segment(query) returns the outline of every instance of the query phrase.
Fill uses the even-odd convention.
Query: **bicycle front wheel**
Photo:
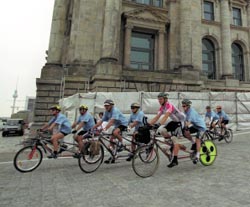
[[[36,147],[37,148],[35,148],[31,146],[26,146],[18,151],[15,156],[14,159],[14,167],[19,171],[23,173],[30,172],[34,170],[41,164],[43,157],[43,155],[41,149]]]
[[[95,171],[99,168],[103,161],[104,157],[104,150],[102,145],[101,144],[97,152],[94,153],[94,154],[88,151],[88,153],[87,154],[83,154],[78,160],[78,163],[81,170],[86,173],[91,173]]]
[[[227,129],[225,132],[224,137],[225,142],[227,143],[231,143],[233,139],[233,133],[231,129]]]
[[[210,140],[206,140],[201,143],[200,154],[200,162],[205,166],[207,166],[212,165],[216,158],[217,154],[217,149],[214,143]]]
[[[157,169],[159,164],[159,157],[158,150],[157,150],[151,145],[149,146],[143,146],[138,148],[135,152],[135,154],[132,161],[132,167],[135,173],[139,176],[143,178],[149,177],[153,175]]]

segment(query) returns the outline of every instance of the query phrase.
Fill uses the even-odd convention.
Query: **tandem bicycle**
[[[224,134],[220,134],[219,131],[222,129],[218,126],[216,126],[216,127],[212,129],[208,129],[205,133],[204,135],[204,139],[210,140],[214,141],[212,140],[218,140],[220,141],[224,139],[226,143],[231,143],[233,139],[233,133],[232,129],[228,128],[227,127],[224,131]]]
[[[23,173],[30,172],[38,168],[42,161],[44,157],[44,155],[50,155],[53,151],[53,145],[51,142],[51,136],[48,131],[43,132],[37,131],[35,136],[31,138],[29,138],[21,142],[20,145],[24,145],[23,146],[15,155],[13,163],[15,168],[19,171]],[[68,152],[73,155],[77,153],[78,144],[77,144],[73,142],[68,142],[61,140],[59,142],[59,146],[58,157],[60,157],[64,156],[62,152]]]
[[[142,145],[142,143],[135,141],[132,140],[132,134],[126,133],[122,133],[123,142],[124,141],[128,143],[128,145],[123,144],[123,148],[122,152],[119,152],[117,147],[119,143],[115,140],[117,139],[113,140],[110,139],[112,135],[112,134],[104,132],[105,131],[99,132],[98,133],[91,131],[93,132],[88,132],[90,136],[84,140],[84,148],[82,152],[81,156],[79,159],[79,166],[82,171],[86,173],[91,173],[97,170],[103,162],[104,156],[104,149],[110,156],[110,158],[112,158],[109,162],[109,164],[114,163],[119,159],[121,158],[128,157],[128,154],[135,153],[129,148],[131,147],[127,146],[133,144],[138,147]],[[121,153],[123,152],[128,152],[127,154]]]
[[[151,140],[149,144],[140,147],[136,150],[135,155],[132,161],[132,166],[135,173],[139,176],[144,178],[149,177],[153,175],[157,169],[159,164],[159,150],[167,157],[170,162],[172,158],[172,151],[174,144],[173,140],[171,138],[162,140],[162,137],[157,135],[157,130],[159,126],[155,125],[156,126],[151,126]],[[204,166],[208,166],[213,164],[216,158],[217,154],[217,149],[215,145],[212,140],[207,140],[202,137],[201,140],[200,157],[200,161]],[[183,145],[182,152],[183,150],[184,154],[178,156],[178,159],[185,159],[189,158],[193,161],[195,159],[196,151],[191,150],[187,150],[187,148]],[[172,136],[176,135],[173,132]]]

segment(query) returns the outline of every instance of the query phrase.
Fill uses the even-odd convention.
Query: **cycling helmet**
[[[78,108],[81,109],[89,110],[88,109],[88,107],[86,105],[82,105]]]
[[[138,103],[132,103],[131,106],[131,108],[140,108],[140,104]]]
[[[182,99],[182,104],[184,104],[188,106],[189,106],[193,103],[188,99],[184,99],[183,101]]]
[[[61,107],[58,105],[54,105],[49,108],[51,110],[56,110],[61,111]]]
[[[159,98],[162,97],[165,99],[167,99],[169,94],[164,92],[160,92],[157,97]]]
[[[106,101],[105,99],[104,106],[107,105],[114,105],[114,103],[111,99],[107,99]]]

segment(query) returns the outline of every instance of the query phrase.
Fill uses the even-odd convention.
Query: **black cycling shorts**
[[[120,125],[116,128],[119,128],[121,132],[124,131],[128,130],[127,129],[127,126],[121,125]],[[115,130],[115,129],[114,128],[114,130]]]
[[[61,131],[59,132],[61,133],[65,136],[69,134]]]
[[[192,126],[193,127],[187,128],[183,128],[183,134],[184,136],[185,132],[184,134],[185,131],[189,131],[191,135],[192,134],[199,132],[198,131],[198,129],[197,129]]]
[[[179,127],[181,127],[181,122],[176,122],[172,121],[168,123],[165,127],[166,128],[168,132],[173,132]]]
[[[220,123],[226,124],[225,125],[229,123],[229,120],[224,120]]]
[[[85,135],[83,134],[87,133],[87,131],[81,130],[81,131],[76,134],[79,135]]]

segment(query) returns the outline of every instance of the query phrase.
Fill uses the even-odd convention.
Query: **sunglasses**
[[[136,109],[136,107],[131,107],[131,109]]]
[[[183,108],[187,107],[187,105],[182,105]]]

